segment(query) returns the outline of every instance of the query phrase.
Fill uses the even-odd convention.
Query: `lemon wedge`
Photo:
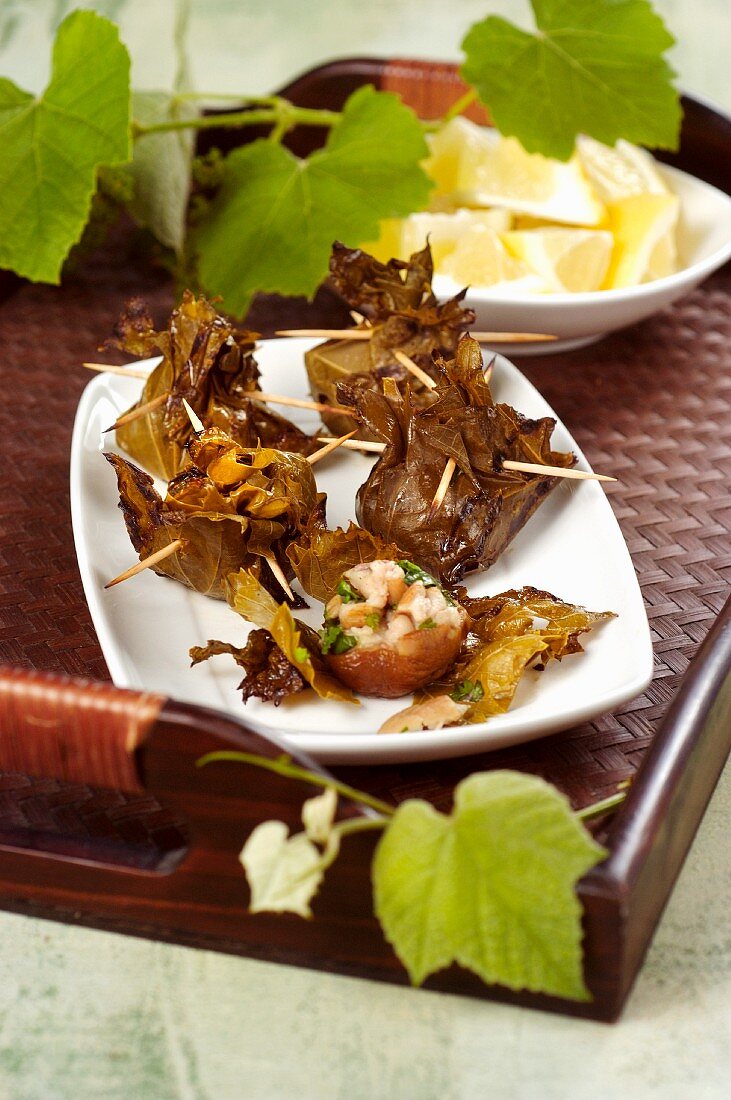
[[[458,189],[462,164],[463,160],[471,160],[478,156],[483,142],[483,128],[477,126],[461,116],[457,116],[435,133],[426,137],[431,154],[422,164],[423,169],[436,184],[436,196],[450,196]]]
[[[582,134],[577,141],[578,159],[597,195],[605,203],[611,203],[638,194],[668,194],[669,190],[659,172],[652,156],[644,150],[624,140],[620,140],[612,148]]]
[[[607,231],[570,228],[541,228],[503,233],[502,239],[511,254],[521,260],[532,270],[541,276],[551,290],[557,292],[581,292],[598,290],[602,286],[609,267],[614,242],[612,234]]]
[[[397,218],[383,219],[379,224],[379,237],[375,240],[363,242],[358,246],[364,251],[375,257],[379,261],[385,264],[392,258],[401,258],[401,234],[402,220]]]
[[[585,177],[576,156],[566,163],[526,152],[516,139],[503,137],[494,129],[480,127],[461,117],[452,120],[431,139],[431,155],[423,166],[435,181],[439,192],[452,192],[456,201],[466,206],[503,208],[513,212],[562,223],[592,227],[599,225],[604,217],[604,208]]]
[[[604,284],[605,289],[620,288],[639,284],[672,273],[677,267],[675,233],[679,212],[679,198],[671,194],[643,194],[629,196],[607,206],[609,225],[615,240],[615,247]]]
[[[440,273],[448,276],[459,284],[493,288],[505,284],[512,285],[517,292],[540,292],[547,289],[543,280],[537,277],[525,263],[510,254],[495,231],[486,225],[473,225],[460,235],[455,247],[441,264]]]
[[[380,234],[378,240],[364,243],[360,247],[384,263],[393,257],[406,260],[414,253],[423,249],[428,238],[431,248],[435,269],[439,269],[443,261],[455,248],[461,235],[473,226],[485,226],[499,233],[511,229],[513,217],[506,211],[498,209],[480,211],[460,208],[448,213],[421,212],[410,215],[404,219],[386,219],[380,223]]]
[[[455,250],[462,235],[476,227],[486,227],[498,233],[511,229],[512,217],[507,211],[499,209],[479,211],[458,208],[454,213],[415,213],[403,220],[401,228],[400,256],[405,259],[414,252],[423,249],[428,236],[432,251],[435,268],[440,269],[447,256]]]

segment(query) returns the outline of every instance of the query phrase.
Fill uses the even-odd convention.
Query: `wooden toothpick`
[[[483,376],[485,383],[489,385],[491,381],[492,375],[496,361],[496,356],[494,355],[488,364],[484,371]]]
[[[313,328],[311,329],[300,329],[278,330],[275,335],[281,337],[312,337],[330,339],[363,340],[370,340],[373,334],[373,330],[352,328],[342,329]]]
[[[366,340],[372,337],[374,329],[366,328],[331,329],[321,328],[278,330],[275,335],[282,337],[307,337],[352,340]],[[556,340],[557,336],[551,334],[519,332],[480,331],[470,333],[473,339],[481,343],[511,343],[550,342]]]
[[[111,432],[122,426],[140,418],[146,415],[162,405],[167,401],[169,394],[165,393],[160,395],[148,402],[131,410],[122,416],[113,424],[109,428],[105,429],[105,433]]]
[[[427,523],[432,520],[442,504],[456,467],[456,461],[450,457],[447,462],[427,515]]]
[[[183,539],[176,539],[160,550],[152,554],[138,562],[105,584],[103,588],[108,589],[126,580],[155,565],[170,556],[183,546]]]
[[[433,390],[436,386],[434,380],[407,355],[402,350],[397,350],[393,353],[395,359],[403,366],[429,390]]]
[[[341,446],[355,435],[358,429],[356,428],[351,432],[330,441],[324,446],[312,454],[307,457],[307,461],[312,465],[321,460],[336,449]]]
[[[131,367],[95,363],[87,362],[83,362],[83,367],[90,370],[118,375],[127,377],[147,380],[149,376],[149,372],[136,369]]]
[[[183,397],[182,402],[187,413],[192,426],[194,430],[197,434],[206,430],[204,425],[198,416],[187,401]]]
[[[550,342],[555,341],[558,337],[554,335],[542,333],[512,332],[501,332],[479,331],[477,332],[470,332],[469,335],[480,343],[518,343],[541,342]]]
[[[504,460],[502,464],[503,469],[521,472],[533,473],[545,476],[554,476],[577,480],[591,480],[609,482],[615,482],[619,479],[610,476],[593,472],[541,464],[509,460]],[[362,450],[377,454],[381,454],[385,449],[385,444],[374,441],[351,440],[339,441],[327,436],[318,436],[318,441],[328,443],[339,442],[340,446],[350,450]],[[448,459],[445,467],[444,476],[449,465],[454,460]]]
[[[555,476],[578,480],[592,480],[606,482],[616,482],[617,478],[607,475],[586,471],[543,464],[509,460],[503,460],[501,468],[513,471],[531,473],[547,476]]]
[[[341,443],[341,446],[350,450],[357,450],[379,454],[383,452],[384,448],[384,444],[374,441],[347,439]],[[336,442],[335,437],[329,436],[317,436],[318,442],[329,443]]]
[[[294,595],[288,582],[276,558],[272,552],[268,552],[263,555],[269,566],[274,576],[288,597],[292,602],[294,599]]]
[[[246,398],[257,402],[278,404],[298,408],[329,412],[355,417],[356,413],[352,409],[342,406],[335,406],[314,401],[258,391],[253,391],[245,394]]]

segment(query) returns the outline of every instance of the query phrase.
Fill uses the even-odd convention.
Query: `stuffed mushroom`
[[[467,630],[468,614],[431,576],[409,561],[376,561],[358,564],[345,572],[328,604],[321,639],[321,650],[334,674],[345,684],[364,695],[394,698],[413,692],[443,674],[455,662]]]

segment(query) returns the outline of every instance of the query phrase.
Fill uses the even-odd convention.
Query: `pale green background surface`
[[[731,887],[728,852],[731,811],[731,768],[727,768],[690,854],[621,1023],[610,1027],[465,999],[340,978],[0,914],[0,1100],[228,1100],[288,1097],[340,1100],[490,1098],[497,1100],[632,1100],[712,1100],[731,1094]],[[267,92],[314,64],[335,56],[400,54],[458,58],[458,42],[469,23],[492,10],[527,22],[528,4],[519,0],[341,0],[336,4],[319,0],[196,0],[190,5],[188,43],[196,86],[211,91]],[[684,87],[729,109],[729,0],[655,0],[680,42],[672,56]],[[0,0],[0,73],[38,90],[47,78],[49,38],[54,24],[73,6],[63,0]],[[170,0],[101,0],[92,6],[118,19],[134,57],[137,86],[166,87],[175,68],[170,40],[175,19],[185,7]]]

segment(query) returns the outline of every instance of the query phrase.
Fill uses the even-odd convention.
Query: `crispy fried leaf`
[[[498,16],[490,16],[472,27],[462,43],[466,56],[461,75],[475,86],[501,133],[517,136],[526,150],[565,160],[572,154],[577,134],[586,133],[611,146],[620,137],[639,144],[677,149],[681,114],[678,94],[671,82],[674,72],[662,56],[674,41],[648,0],[531,0],[537,27],[536,34],[527,33]]]
[[[459,593],[460,599],[473,620],[471,629],[474,636],[488,644],[506,637],[532,633],[537,629],[547,647],[542,660],[560,659],[565,655],[582,651],[579,635],[616,616],[611,612],[594,612],[558,599],[550,593],[528,586],[518,590],[510,590],[493,597],[471,599],[464,590]]]
[[[151,473],[169,480],[185,463],[184,449],[194,433],[182,399],[186,400],[206,425],[214,425],[226,431],[238,445],[254,448],[258,443],[292,452],[307,453],[320,446],[283,417],[246,396],[258,388],[259,373],[253,354],[256,334],[235,328],[205,299],[186,291],[179,307],[172,312],[167,330],[157,331],[142,300],[132,299],[106,346],[122,349],[137,357],[163,356],[163,362],[152,372],[135,407],[167,393],[167,403],[117,430],[118,444]]]
[[[330,260],[330,281],[351,306],[373,322],[373,337],[368,341],[328,341],[308,351],[305,356],[311,391],[315,399],[331,405],[339,402],[338,384],[345,383],[352,387],[381,390],[383,378],[394,378],[401,389],[408,383],[416,405],[427,405],[433,402],[432,393],[393,357],[396,350],[402,351],[427,373],[432,374],[432,358],[436,354],[446,357],[454,355],[459,337],[474,320],[474,312],[461,307],[464,291],[440,305],[431,289],[433,267],[430,246],[413,254],[408,263],[393,259],[386,266],[360,249],[349,249],[336,241]],[[325,412],[322,417],[333,433],[343,434],[353,426],[346,416]],[[359,432],[359,438],[368,438],[368,432]]]
[[[316,632],[301,622],[294,620],[286,604],[279,605],[250,571],[242,569],[228,578],[226,587],[228,601],[231,607],[245,619],[268,631],[287,658],[301,674],[318,696],[359,704],[351,691],[343,685],[328,671],[319,653],[319,644]]]
[[[497,771],[472,775],[456,787],[454,812],[447,817],[419,799],[401,804],[379,843],[373,865],[375,911],[386,936],[416,984],[454,962],[476,973],[486,983],[547,993],[579,1000],[589,999],[582,975],[581,907],[574,889],[578,879],[605,855],[571,811],[566,799],[542,780],[513,772]]]
[[[313,519],[303,529],[300,535],[287,549],[287,556],[302,587],[310,596],[326,604],[344,573],[355,565],[376,560],[396,560],[403,556],[395,544],[388,543],[364,530],[351,522],[347,530],[340,528],[330,531],[317,519]]]
[[[283,699],[305,689],[309,686],[303,676],[289,661],[267,630],[257,629],[249,633],[245,646],[241,647],[219,641],[209,640],[205,646],[192,647],[190,651],[191,663],[195,665],[216,655],[229,654],[245,672],[244,678],[238,686],[245,703],[252,696],[279,705]]]
[[[113,23],[89,11],[74,11],[60,25],[54,44],[50,84],[37,99],[5,79],[0,79],[0,138],[3,142],[0,163],[0,268],[9,268],[31,280],[58,283],[63,262],[72,246],[79,240],[89,215],[99,166],[124,163],[130,156],[129,121],[129,56]]]
[[[357,495],[357,519],[364,528],[384,539],[397,542],[406,556],[448,583],[456,582],[469,570],[491,566],[556,484],[556,478],[503,470],[501,461],[506,458],[569,467],[576,461],[572,454],[551,451],[550,441],[554,420],[529,421],[509,406],[495,403],[484,379],[480,346],[467,336],[460,341],[455,360],[441,365],[435,403],[426,408],[414,408],[408,395],[386,385],[386,392],[358,391],[349,396],[370,434],[388,444]],[[456,460],[457,469],[437,513],[430,518],[430,506],[449,458]]]
[[[526,669],[538,656],[544,666],[551,658],[560,660],[569,654],[582,652],[579,635],[616,616],[610,612],[593,612],[560,600],[549,593],[530,587],[517,590],[509,590],[493,597],[470,598],[464,589],[459,589],[456,595],[472,619],[470,630],[456,662],[447,674],[416,694],[418,702],[448,695],[454,699],[471,694],[469,711],[462,717],[460,724],[482,722],[509,709],[520,681]],[[471,692],[465,692],[465,685],[471,685]]]
[[[413,112],[402,104],[397,96],[364,86],[350,96],[324,147],[302,161],[278,144],[263,139],[236,150],[228,156],[223,186],[195,234],[201,280],[211,293],[222,295],[227,309],[241,316],[255,291],[312,295],[326,273],[328,256],[333,239],[364,240],[376,236],[380,218],[405,215],[425,204],[430,182],[418,163],[428,154],[421,127]]]

